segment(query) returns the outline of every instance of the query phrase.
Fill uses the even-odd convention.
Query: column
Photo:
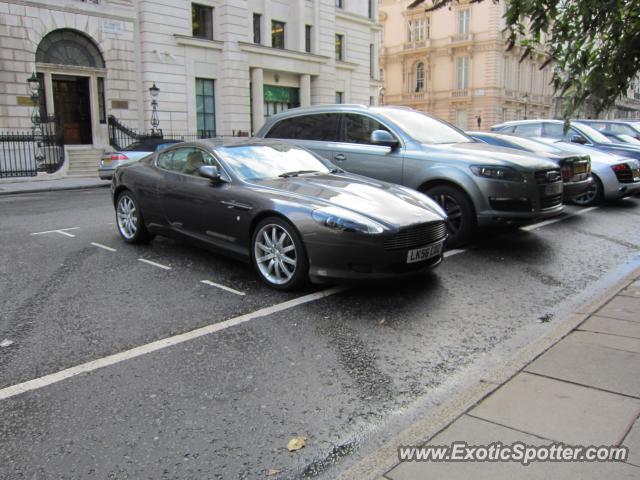
[[[302,107],[311,106],[311,76],[308,74],[301,74],[300,77],[300,106]]]
[[[44,72],[44,86],[46,105],[47,115],[54,115],[55,113],[53,90],[52,76],[51,72]]]
[[[264,95],[263,74],[263,70],[260,68],[255,68],[251,70],[251,78],[252,86],[251,90],[252,100],[252,121],[253,133],[257,132],[263,124],[264,120]]]

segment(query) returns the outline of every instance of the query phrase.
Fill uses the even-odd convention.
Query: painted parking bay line
[[[349,286],[339,286],[306,295],[230,319],[195,329],[191,331],[169,337],[111,355],[82,364],[62,370],[58,372],[0,389],[0,400],[7,399],[26,392],[42,388],[76,376],[92,372],[98,369],[120,363],[150,353],[183,343],[257,319],[340,293],[348,290]]]
[[[524,231],[531,231],[549,225],[562,221],[568,218],[590,212],[600,207],[594,206],[572,212],[560,217],[551,219],[525,226],[519,228]]]
[[[67,232],[71,230],[76,230],[80,228],[81,227],[72,227],[70,228],[59,229],[46,231],[32,233],[29,235],[40,235],[47,234],[56,233],[69,237],[75,237],[74,233],[73,235]]]
[[[235,294],[241,296],[245,296],[245,293],[217,283],[207,280],[202,280],[201,283],[215,287]]]
[[[116,252],[117,250],[111,247],[95,242],[91,242],[90,244],[99,248],[112,252]]]
[[[138,261],[166,270],[171,270],[171,267],[155,262],[143,258],[139,258]]]

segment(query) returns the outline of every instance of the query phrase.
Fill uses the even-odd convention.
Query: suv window
[[[163,152],[158,155],[157,165],[164,169],[180,173],[192,175],[196,175],[200,166],[206,165],[220,166],[216,160],[208,153],[198,148],[188,147],[175,149],[169,152]]]
[[[564,126],[559,123],[544,123],[543,128],[542,137],[552,138],[558,140],[562,140],[564,137]]]
[[[367,144],[371,144],[371,135],[374,130],[381,130],[388,131],[390,130],[378,121],[367,116],[355,114],[346,114],[344,117],[344,141],[348,143]]]
[[[291,139],[324,141],[338,141],[338,132],[339,114],[326,113],[294,117],[285,119],[277,123],[266,135],[267,138]]]
[[[529,123],[527,124],[517,125],[514,132],[518,135],[529,137],[537,137],[541,136],[541,132],[542,128],[540,123]]]

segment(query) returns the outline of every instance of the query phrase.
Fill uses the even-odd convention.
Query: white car
[[[603,152],[591,147],[555,140],[550,138],[536,137],[535,140],[550,143],[561,149],[575,153],[588,154],[591,159],[591,168],[594,181],[590,187],[582,194],[574,199],[574,203],[585,206],[598,204],[604,200],[613,200],[630,196],[640,192],[640,162],[634,159]]]

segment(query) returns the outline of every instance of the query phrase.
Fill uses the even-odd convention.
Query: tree
[[[640,72],[640,0],[509,0],[505,14],[508,36],[506,47],[509,51],[520,45],[523,50],[520,62],[536,50],[544,51],[549,59],[542,68],[551,62],[554,66],[551,82],[557,95],[565,100],[561,110],[566,119],[587,102],[599,113],[613,106],[617,98],[626,94],[631,83]],[[423,5],[428,12],[455,4],[459,4],[461,0],[416,0],[408,7],[413,8]],[[484,0],[469,0],[463,3],[478,3]],[[503,0],[485,0],[497,3]]]

